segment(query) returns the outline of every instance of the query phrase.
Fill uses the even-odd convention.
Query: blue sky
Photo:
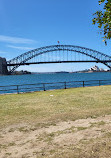
[[[0,0],[0,56],[7,58],[7,60],[11,59],[23,53],[32,49],[42,47],[40,46],[45,46],[57,44],[58,39],[61,44],[70,44],[90,48],[107,54],[111,56],[111,41],[109,41],[107,47],[102,41],[102,36],[98,33],[99,29],[92,24],[93,13],[102,8],[98,4],[98,0],[39,0]],[[23,66],[18,69],[19,70],[23,69],[24,70],[43,72],[48,71],[73,71],[77,70],[86,69],[94,65],[94,63],[89,64],[86,63],[82,64],[76,63],[70,64],[51,64],[53,65],[47,64],[43,65]],[[101,67],[106,68],[104,65],[99,64],[97,65]]]

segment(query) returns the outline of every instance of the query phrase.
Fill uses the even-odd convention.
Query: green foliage
[[[100,32],[101,33],[103,33],[104,34],[103,39],[103,40],[105,43],[106,44],[107,44],[107,40],[110,39],[111,39],[111,0],[99,0],[99,5],[102,5],[100,4],[105,3],[103,9],[103,11],[97,11],[95,14],[94,12],[95,18],[94,17],[93,20],[92,19],[94,25],[95,24],[97,23],[99,28],[101,29]]]

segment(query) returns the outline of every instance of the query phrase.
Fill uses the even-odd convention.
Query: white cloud
[[[23,50],[32,50],[36,48],[28,47],[23,47],[10,45],[7,45],[7,47],[16,49]]]
[[[14,43],[18,43],[27,44],[36,43],[36,41],[31,39],[21,38],[8,36],[0,35],[0,40],[1,42]]]
[[[8,54],[8,52],[2,51],[0,49],[0,54]]]

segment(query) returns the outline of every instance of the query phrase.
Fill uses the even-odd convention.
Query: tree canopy
[[[103,34],[103,40],[105,43],[106,44],[107,44],[107,40],[110,39],[111,39],[111,0],[99,0],[99,4],[100,6],[103,2],[104,4],[103,10],[98,11],[95,13],[94,14],[95,17],[94,17],[92,21],[93,21],[93,24],[98,24],[98,26],[100,29],[100,33]]]

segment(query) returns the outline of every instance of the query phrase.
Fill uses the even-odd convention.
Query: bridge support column
[[[7,67],[7,63],[5,58],[1,58],[0,56],[0,75],[7,75],[8,73]]]

